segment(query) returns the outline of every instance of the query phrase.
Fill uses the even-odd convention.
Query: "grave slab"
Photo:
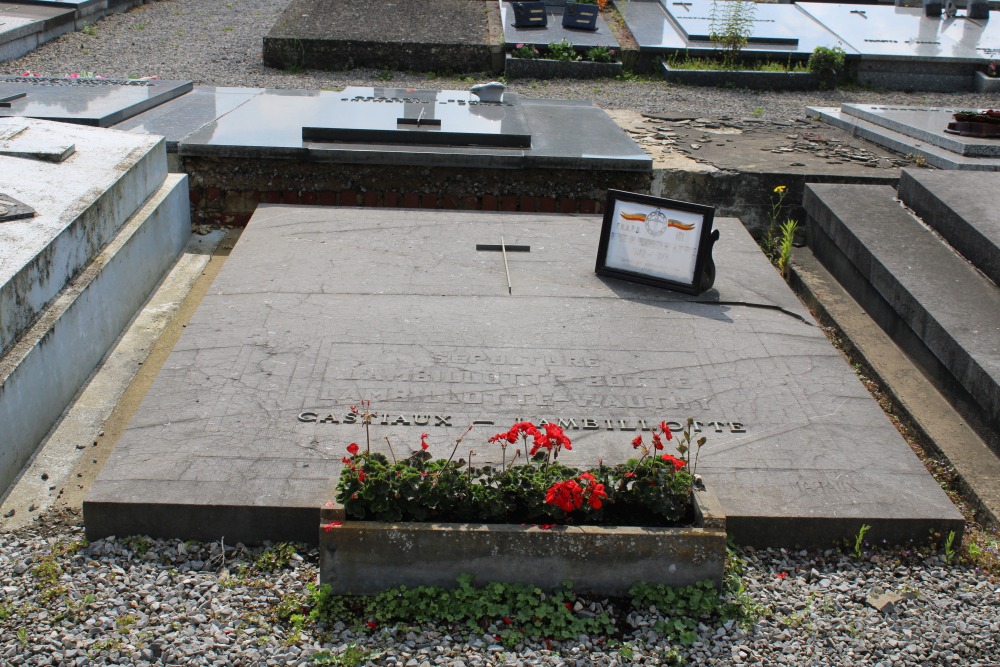
[[[1000,46],[1000,33],[992,21],[977,21],[961,18],[946,20],[925,17],[921,7],[901,7],[886,5],[864,5],[812,2],[806,2],[795,5],[864,56],[884,56],[896,58],[953,59],[976,62],[986,58]]]
[[[409,90],[375,87],[349,87],[340,92],[268,90],[254,97],[178,142],[179,155],[242,158],[297,158],[313,161],[397,165],[432,165],[436,167],[562,167],[572,169],[618,169],[628,171],[649,171],[651,163],[647,155],[618,128],[602,110],[587,103],[523,99],[515,93],[505,93],[503,105],[479,103],[470,91]],[[441,131],[451,126],[463,132],[477,134],[493,136],[492,142],[520,136],[522,145],[530,134],[530,146],[478,145],[431,145],[406,139],[406,132],[418,133],[416,126],[403,127],[398,120],[408,117],[415,119],[420,116],[442,120]],[[350,141],[318,141],[303,137],[303,128],[337,128],[395,132],[393,137],[362,136]]]
[[[169,100],[184,94],[192,89],[192,82],[161,80],[122,80],[87,78],[60,78],[9,76],[0,78],[0,96],[22,93],[27,95],[10,103],[9,107],[0,107],[0,117],[20,116],[100,127],[108,127]]]
[[[262,93],[265,89],[253,88],[226,88],[206,86],[195,86],[191,92],[163,103],[114,125],[115,129],[141,134],[159,135],[165,138],[168,152],[176,152],[180,140],[240,106],[253,97]]]
[[[941,169],[971,171],[1000,171],[1000,159],[990,158],[967,157],[925,141],[846,113],[842,108],[830,107],[808,107],[807,112],[814,115],[822,121],[841,129],[860,139],[871,142],[902,155],[920,156],[929,165]],[[945,118],[951,118],[952,110],[941,110]]]
[[[578,47],[606,46],[617,49],[619,44],[602,14],[597,16],[597,30],[587,30],[564,28],[562,22],[565,8],[558,6],[547,6],[548,17],[547,26],[543,28],[518,28],[514,26],[513,10],[510,2],[502,2],[500,6],[501,18],[504,34],[504,42],[509,46],[523,44],[544,47],[551,43],[558,43],[564,39]]]
[[[631,0],[620,5],[619,10],[642,51],[665,52],[689,51],[702,55],[706,52],[715,50],[704,27],[711,12],[711,3],[706,0],[677,1],[669,0]],[[755,53],[774,52],[777,56],[792,53],[809,54],[817,46],[842,48],[849,54],[856,54],[855,50],[836,35],[800,9],[798,4],[758,4],[756,16],[759,21],[758,39],[749,41],[744,50]],[[691,35],[686,37],[684,26],[691,26]]]
[[[929,529],[956,529],[961,517],[806,311],[762,255],[738,220],[720,218],[716,287],[696,298],[594,275],[600,220],[592,216],[357,209],[261,205],[176,346],[83,504],[90,536],[138,533],[249,541],[296,539],[315,542],[320,506],[330,500],[347,443],[365,438],[349,407],[367,399],[379,414],[371,438],[380,452],[388,436],[398,456],[419,446],[421,432],[427,432],[435,454],[447,456],[457,437],[473,424],[459,455],[483,463],[500,458],[485,439],[519,419],[561,420],[575,444],[562,461],[575,466],[624,459],[632,452],[629,442],[644,426],[694,417],[709,440],[698,468],[723,504],[732,536],[747,543],[824,544],[854,535],[862,522],[875,525],[881,540],[926,539]],[[506,244],[531,246],[530,252],[509,253],[510,293],[501,254],[475,251],[477,243],[498,244],[502,235]]]
[[[1000,158],[1000,140],[974,137],[966,137],[946,132],[948,123],[953,121],[953,114],[964,109],[850,104],[844,104],[841,108],[844,113],[945,149],[959,155],[973,157]]]

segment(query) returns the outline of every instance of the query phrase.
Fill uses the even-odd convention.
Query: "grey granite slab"
[[[1000,173],[958,173],[954,171],[935,171],[920,169],[903,169],[897,194],[900,199],[995,283],[1000,285],[1000,200]]]
[[[690,38],[686,38],[680,23],[672,19],[670,14],[674,13],[678,18],[688,15],[709,16],[711,2],[702,1],[690,4],[668,0],[630,0],[619,5],[619,9],[629,29],[638,43],[641,51],[686,52],[699,55],[715,50],[715,45],[708,41],[703,29]],[[760,54],[773,53],[778,57],[792,53],[809,54],[817,46],[842,48],[849,54],[856,54],[855,50],[836,35],[800,9],[798,4],[757,4],[757,15],[761,20],[761,37],[766,37],[769,31],[787,38],[785,43],[762,40],[749,42],[745,48],[746,51]],[[795,43],[788,40],[789,35],[795,39]]]
[[[231,88],[204,86],[195,86],[191,92],[163,103],[114,125],[114,129],[122,130],[142,134],[150,134],[162,136],[166,139],[168,152],[176,152],[178,144],[185,137],[218,119],[264,91],[258,88]]]
[[[10,107],[0,107],[0,117],[20,116],[100,127],[107,127],[192,90],[191,82],[161,80],[122,80],[79,78],[75,79],[61,78],[9,76],[0,78],[0,95],[25,92],[26,96],[11,103]]]
[[[889,186],[812,184],[807,187],[804,205],[811,220],[842,256],[896,314],[898,336],[914,335],[933,356],[937,365],[946,370],[977,405],[987,426],[995,431],[1000,423],[1000,288],[982,275],[895,201],[895,192]],[[837,254],[823,249],[818,255],[826,263]]]
[[[999,34],[987,24],[985,28],[977,22],[965,19],[944,20],[926,17],[921,7],[900,7],[888,5],[863,5],[814,2],[804,2],[796,5],[863,55],[878,55],[902,58],[976,60],[986,57],[981,49],[994,49],[1000,46]],[[945,29],[956,24],[962,24],[962,32]]]
[[[763,43],[797,45],[796,23],[808,19],[800,13],[795,5],[760,4],[748,2],[744,0],[732,0],[743,2],[745,7],[753,6],[753,19],[747,39],[750,44]],[[713,10],[716,29],[721,29],[726,5],[708,0],[662,0],[662,4],[687,40],[700,41],[709,41],[713,28]]]
[[[902,155],[909,155],[922,158],[928,165],[942,169],[954,169],[966,171],[1000,171],[1000,159],[971,157],[967,157],[896,131],[847,114],[839,108],[827,107],[808,107],[807,112],[818,117],[825,122],[844,130],[859,138],[871,142]]]
[[[923,141],[964,156],[977,157],[1000,158],[1000,140],[974,137],[966,137],[945,132],[949,122],[954,121],[953,114],[964,109],[850,104],[844,104],[841,108],[844,113]]]
[[[513,25],[513,12],[510,2],[502,2],[500,6],[501,16],[504,32],[504,42],[509,47],[519,44],[524,44],[544,47],[551,43],[557,43],[564,39],[578,47],[604,46],[618,48],[619,44],[602,14],[598,16],[596,31],[566,28],[562,26],[564,7],[552,5],[547,7],[548,19],[546,28],[518,28]]]
[[[754,543],[757,530],[780,528],[782,544],[830,542],[855,533],[861,522],[886,524],[885,539],[925,538],[928,526],[956,527],[961,517],[737,220],[720,218],[716,288],[695,297],[598,276],[593,272],[601,220],[592,216],[260,206],[94,484],[83,509],[89,534],[141,532],[254,541],[292,537],[315,541],[319,507],[329,499],[348,443],[365,441],[364,430],[351,422],[351,406],[368,399],[378,414],[371,438],[381,452],[388,436],[398,457],[419,446],[421,432],[427,432],[434,455],[447,456],[457,437],[474,424],[458,455],[483,463],[499,460],[500,451],[486,444],[487,437],[521,419],[563,421],[575,445],[559,459],[576,466],[624,459],[633,452],[629,442],[644,425],[693,417],[709,439],[699,468],[723,504],[736,539]],[[502,235],[508,245],[530,245],[530,252],[509,253],[510,293],[501,254],[475,251],[477,243],[496,244]]]
[[[347,88],[342,92],[269,90],[254,97],[178,142],[178,152],[182,155],[241,157],[283,157],[352,163],[490,167],[508,168],[550,166],[578,169],[593,168],[650,171],[651,159],[601,110],[593,105],[521,99],[515,94],[504,95],[515,107],[469,104],[476,99],[467,91],[430,91],[445,102],[429,113],[436,117],[462,118],[485,131],[511,132],[531,134],[531,148],[476,146],[419,146],[399,144],[334,143],[303,140],[302,129],[340,122],[342,109],[381,111],[391,122],[405,113],[406,102],[351,102],[356,97],[395,97],[394,89]],[[380,118],[374,113],[365,115],[374,127]],[[354,119],[356,126],[365,120]]]

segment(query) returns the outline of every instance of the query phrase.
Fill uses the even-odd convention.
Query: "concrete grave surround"
[[[827,543],[851,536],[865,521],[881,539],[925,539],[930,529],[959,529],[961,517],[736,219],[719,219],[716,288],[695,298],[594,275],[599,219],[592,216],[261,206],[160,373],[83,505],[89,535],[138,533],[246,541],[297,539],[316,542],[320,506],[331,498],[347,443],[365,440],[360,425],[348,424],[351,405],[368,398],[379,415],[372,438],[380,451],[387,435],[399,454],[416,447],[426,431],[435,454],[447,456],[454,439],[476,423],[458,455],[484,463],[500,456],[485,439],[519,419],[563,419],[575,446],[560,459],[573,466],[620,460],[633,452],[629,444],[640,424],[695,417],[708,437],[699,468],[728,515],[730,535],[749,543]],[[531,252],[508,255],[513,291],[509,296],[502,255],[474,250],[477,243],[498,243],[502,234],[507,244],[530,244]]]
[[[0,62],[18,58],[30,52],[42,44],[58,36],[74,29],[75,11],[71,8],[51,6],[34,6],[23,3],[0,3]]]
[[[56,140],[75,144],[77,151],[59,163],[38,159],[27,149],[22,157],[0,155],[5,193],[35,209],[35,217],[0,223],[0,425],[0,490],[5,490],[183,247],[191,229],[186,175],[167,175],[165,147],[161,138],[22,118],[0,119],[0,135],[6,127],[17,127],[19,143],[47,145]]]

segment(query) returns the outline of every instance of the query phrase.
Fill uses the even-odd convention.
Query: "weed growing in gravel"
[[[95,26],[89,22],[85,22],[83,29],[81,31],[84,35],[92,37],[97,35],[97,31]]]
[[[777,266],[781,275],[787,277],[787,272],[794,240],[798,225],[797,221],[792,219],[788,219],[781,225],[780,232],[780,241],[777,256]]]
[[[377,660],[382,654],[366,648],[359,646],[354,641],[345,646],[339,653],[332,653],[329,651],[321,651],[313,655],[312,660],[315,665],[345,667],[356,667],[372,660]]]
[[[871,527],[869,524],[862,524],[855,538],[853,552],[856,558],[861,559],[863,556],[863,548],[865,544],[865,538]]]
[[[731,543],[727,548],[723,587],[723,603],[720,609],[722,618],[736,620],[743,629],[748,630],[755,626],[759,618],[769,616],[773,613],[770,608],[756,601],[747,593],[743,577],[747,562]]]
[[[547,593],[534,586],[494,582],[474,587],[471,575],[462,575],[454,588],[424,586],[413,589],[401,587],[373,596],[334,595],[328,585],[310,585],[304,604],[308,611],[305,622],[331,624],[339,621],[371,630],[400,623],[444,623],[467,626],[471,632],[491,634],[497,642],[512,650],[522,639],[535,638],[574,640],[581,634],[613,636],[621,632],[619,624],[631,609],[649,613],[651,609],[659,616],[652,629],[673,642],[689,645],[698,640],[697,626],[719,618],[722,610],[719,593],[708,581],[680,588],[641,583],[632,586],[626,599],[590,603],[575,595],[570,581],[565,581],[557,591]],[[289,623],[295,627],[299,599],[282,604]]]
[[[388,68],[384,68],[378,72],[375,76],[380,81],[387,82],[392,80],[395,76],[395,72]]]

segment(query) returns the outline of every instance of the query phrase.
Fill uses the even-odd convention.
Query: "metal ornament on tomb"
[[[36,211],[31,207],[1,192],[0,193],[0,223],[33,217]]]
[[[709,0],[684,0],[682,1],[667,1],[663,4],[671,18],[687,39],[693,41],[710,41],[713,30],[720,31],[724,30],[722,15],[717,6],[722,3],[714,3]],[[788,5],[757,4],[754,12],[751,32],[748,38],[749,43],[767,44],[797,45],[799,39],[785,21],[795,9]]]
[[[6,76],[0,79],[0,117],[19,116],[100,127],[108,127],[189,92],[193,86],[189,81],[147,80],[125,80],[90,78],[60,78],[25,76]]]
[[[485,102],[469,91],[427,90],[392,88],[346,88],[339,98],[324,100],[322,118],[328,118],[330,124],[303,126],[302,141],[313,142],[454,146],[478,146],[502,148],[530,148],[531,137],[517,94],[504,92],[501,102]]]

